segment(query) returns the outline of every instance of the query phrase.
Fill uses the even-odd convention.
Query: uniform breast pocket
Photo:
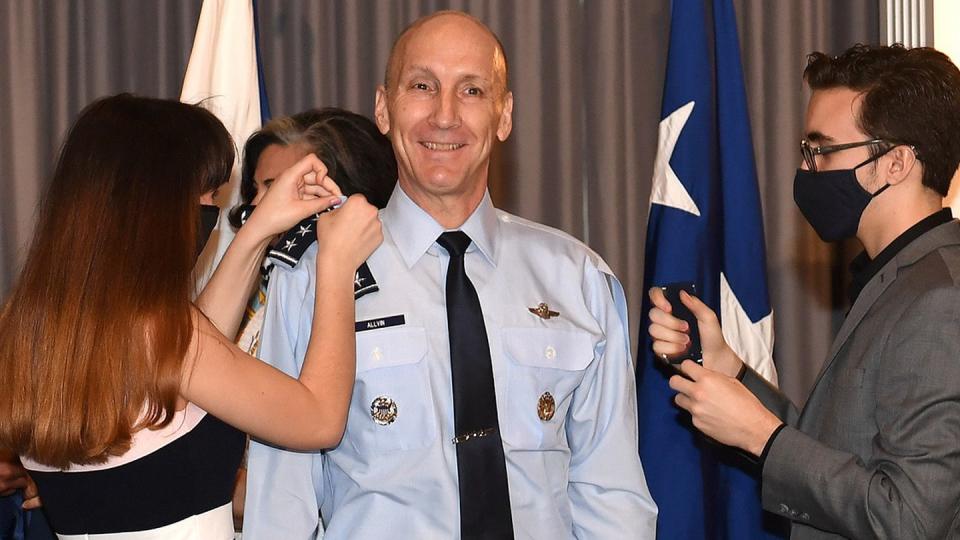
[[[503,345],[509,369],[506,418],[500,418],[503,429],[504,440],[515,447],[534,449],[555,448],[565,444],[564,421],[574,393],[583,379],[584,371],[594,358],[594,344],[592,336],[587,332],[576,330],[511,328],[503,330]]]
[[[438,434],[432,404],[432,397],[423,360],[428,350],[426,334],[424,328],[393,328],[382,330],[359,332],[356,337],[357,375],[348,422],[346,436],[359,452],[368,453],[370,449],[385,450],[407,450],[425,447],[432,443]]]

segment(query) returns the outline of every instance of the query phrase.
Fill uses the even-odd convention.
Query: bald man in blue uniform
[[[468,15],[444,11],[416,22],[397,38],[389,61],[385,84],[377,92],[376,121],[393,144],[399,167],[399,182],[381,215],[385,240],[367,262],[371,275],[358,277],[358,292],[375,280],[377,289],[356,299],[357,378],[345,434],[339,446],[322,453],[297,453],[253,443],[250,451],[244,537],[248,540],[267,538],[313,539],[323,528],[327,539],[402,538],[612,538],[653,539],[657,509],[648,492],[638,454],[635,390],[624,295],[618,280],[598,255],[569,235],[495,209],[486,188],[491,145],[507,138],[512,127],[512,105],[502,47],[489,29]],[[298,373],[308,341],[314,294],[316,247],[311,247],[294,267],[279,267],[271,281],[260,357],[288,373]],[[484,418],[474,427],[466,418]]]

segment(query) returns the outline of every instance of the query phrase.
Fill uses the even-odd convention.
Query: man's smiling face
[[[391,139],[398,162],[400,186],[415,200],[433,197],[460,197],[479,200],[486,187],[490,154],[495,138],[504,141],[511,130],[512,95],[506,90],[506,65],[497,42],[486,30],[470,19],[455,15],[443,15],[426,21],[403,37],[395,53],[386,87],[377,90],[377,121],[380,128]]]

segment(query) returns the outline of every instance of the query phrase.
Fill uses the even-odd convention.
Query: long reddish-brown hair
[[[41,205],[35,235],[22,271],[0,315],[0,445],[44,464],[62,468],[75,464],[100,462],[129,449],[132,432],[143,427],[162,426],[171,421],[178,394],[182,365],[192,334],[190,303],[194,285],[192,274],[199,217],[198,197],[228,180],[235,152],[227,131],[212,114],[196,105],[120,94],[93,102],[82,112],[66,138],[49,188]]]

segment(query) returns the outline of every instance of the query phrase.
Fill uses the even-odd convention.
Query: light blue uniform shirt
[[[657,510],[647,488],[638,453],[636,402],[625,301],[621,286],[601,258],[577,240],[561,232],[494,209],[488,194],[461,229],[474,240],[464,257],[467,273],[477,290],[489,339],[500,427],[505,453],[513,523],[517,539],[654,539]],[[323,453],[296,453],[252,442],[249,454],[244,540],[314,538],[322,530],[319,515],[322,511],[327,540],[399,538],[404,539],[459,539],[459,501],[449,349],[444,292],[449,255],[434,241],[445,230],[397,187],[381,215],[385,240],[367,261],[380,289],[356,300],[356,321],[370,321],[356,334],[357,374],[345,435],[337,448]],[[278,265],[271,279],[260,357],[292,375],[298,374],[309,340],[314,302],[316,246],[312,246],[293,270]],[[370,406],[379,397],[396,404],[395,420],[385,425],[374,420]],[[556,410],[551,418],[542,420],[537,407],[546,392],[553,396]],[[560,315],[545,319],[529,311],[542,302]]]

